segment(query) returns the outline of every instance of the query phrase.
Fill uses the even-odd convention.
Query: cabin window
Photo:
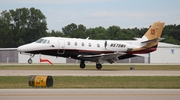
[[[89,43],[89,47],[91,47],[91,43]]]
[[[82,46],[84,46],[84,43],[82,41]]]
[[[69,40],[67,44],[70,45],[70,44]]]
[[[97,47],[100,47],[100,44],[97,44]]]
[[[75,42],[75,46],[77,46],[77,42]]]

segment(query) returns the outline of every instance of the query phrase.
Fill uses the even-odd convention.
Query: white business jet
[[[63,57],[76,59],[80,60],[80,68],[85,68],[85,61],[91,61],[96,62],[96,68],[101,70],[103,61],[106,61],[110,63],[114,63],[115,61],[132,57],[136,56],[139,54],[149,53],[155,51],[158,45],[159,41],[163,39],[164,38],[160,38],[161,36],[164,25],[164,22],[154,22],[142,38],[136,38],[136,40],[92,40],[87,38],[87,39],[68,38],[58,37],[45,37],[41,38],[34,42],[20,46],[18,47],[18,51],[22,54],[30,54],[30,58],[27,63],[32,63],[32,59],[31,58],[36,54],[41,54],[54,56],[59,57]]]

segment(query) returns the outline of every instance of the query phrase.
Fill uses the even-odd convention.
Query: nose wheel
[[[28,63],[31,64],[33,62],[31,58],[29,60],[28,58]]]
[[[33,58],[35,54],[31,54],[29,60],[28,58],[28,63],[31,64],[33,63],[31,62],[33,62],[31,58]]]

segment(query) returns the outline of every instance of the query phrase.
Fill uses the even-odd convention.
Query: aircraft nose
[[[19,46],[17,49],[18,52],[24,52],[28,50],[28,47],[23,45],[24,46]]]

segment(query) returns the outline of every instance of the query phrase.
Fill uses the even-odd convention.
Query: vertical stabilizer
[[[141,52],[142,53],[146,53],[150,52],[155,51],[157,47],[160,40],[162,40],[162,38],[160,38],[161,36],[164,25],[164,22],[156,22],[151,25],[151,26],[141,39],[141,43],[142,47],[140,48],[136,48],[132,50],[134,54],[135,53],[137,52],[137,53]]]
[[[151,25],[151,26],[142,38],[142,39],[148,41],[146,40],[151,40],[160,38],[161,36],[164,25],[164,22],[156,22]]]

